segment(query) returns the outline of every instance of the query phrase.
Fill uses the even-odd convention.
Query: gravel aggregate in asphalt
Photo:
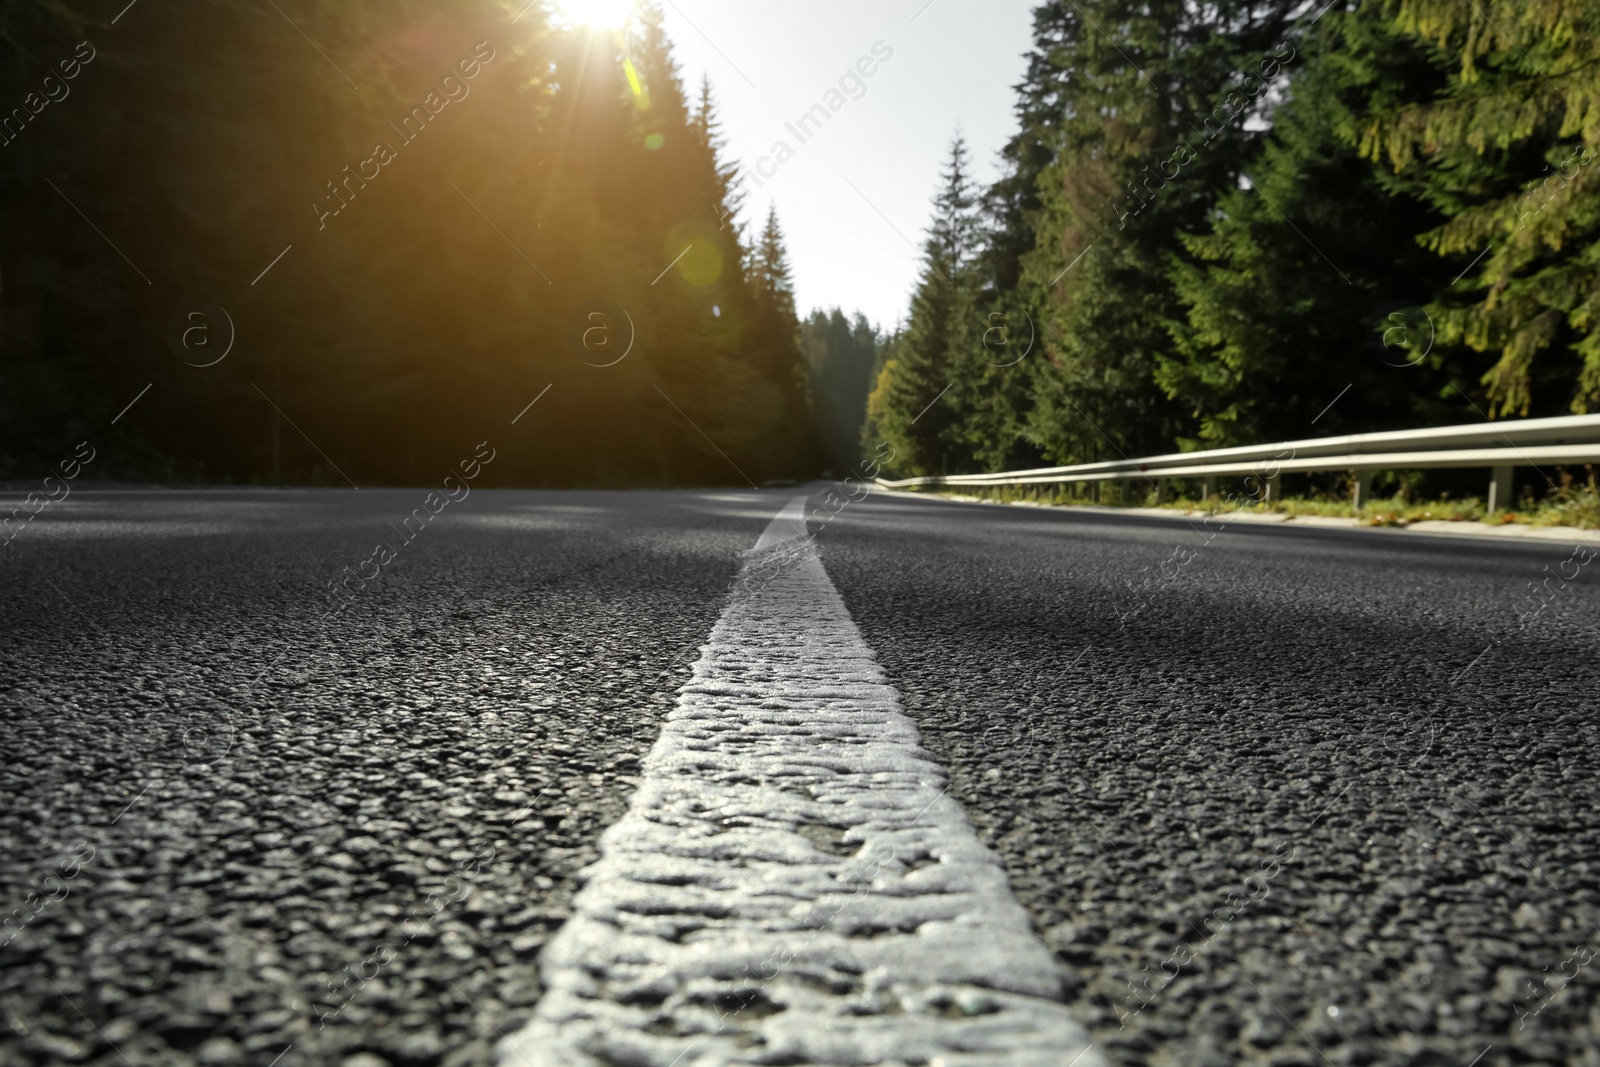
[[[45,510],[0,555],[7,625],[0,637],[0,699],[8,734],[0,786],[0,1063],[429,1065],[486,1063],[493,1043],[525,1022],[539,996],[536,955],[567,915],[576,873],[627,806],[641,757],[722,606],[739,557],[791,493],[489,493],[452,505],[349,603],[325,587],[422,501],[416,491],[80,493]],[[1559,543],[1503,545],[1391,532],[1229,526],[1210,541],[1199,524],[874,497],[844,510],[817,533],[828,571],[984,841],[996,848],[1043,941],[1070,972],[1070,1008],[1123,1067],[1205,1064],[1600,1064],[1600,819],[1596,781],[1600,568]]]
[[[1300,531],[1235,525],[1218,533],[1158,520],[875,498],[847,508],[821,532],[824,563],[986,842],[1000,850],[1018,896],[1075,980],[1070,1006],[1116,1062],[1132,1067],[1196,1064],[1600,1064],[1600,962],[1584,961],[1600,947],[1600,724],[1595,717],[1600,669],[1600,561],[1576,564],[1572,544],[1512,546],[1380,531]],[[1577,573],[1537,600],[1527,583]]]
[[[640,757],[720,609],[738,560],[781,500],[753,494],[475,493],[434,520],[330,622],[319,621],[340,602],[324,585],[361,561],[424,496],[418,491],[78,494],[41,514],[0,560],[8,622],[0,641],[0,701],[7,709],[6,759],[0,763],[0,901],[13,922],[0,937],[0,1063],[191,1064],[295,1064],[412,1065],[487,1063],[492,1043],[524,1022],[541,992],[533,959],[567,914],[575,871],[594,858],[597,835],[623,813]]]

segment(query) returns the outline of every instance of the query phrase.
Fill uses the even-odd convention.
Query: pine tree
[[[1489,0],[1465,5],[1445,0],[1397,0],[1388,5],[1400,30],[1455,53],[1459,70],[1454,82],[1426,103],[1380,110],[1367,128],[1363,147],[1370,157],[1386,159],[1401,174],[1425,164],[1431,196],[1452,206],[1451,218],[1422,237],[1429,250],[1461,261],[1488,250],[1458,292],[1434,305],[1443,337],[1499,356],[1481,380],[1500,415],[1529,413],[1541,366],[1548,366],[1543,386],[1580,413],[1600,402],[1600,167],[1591,165],[1600,150],[1600,3],[1595,0]],[[1466,186],[1458,175],[1476,162],[1479,181]]]
[[[20,101],[87,37],[100,52],[70,83],[72,97],[0,147],[0,368],[0,467],[32,478],[91,425],[103,427],[148,383],[155,383],[131,413],[98,439],[97,475],[375,483],[432,480],[497,426],[499,457],[484,477],[525,484],[732,481],[784,473],[800,475],[808,423],[791,313],[755,327],[756,299],[744,276],[733,168],[721,158],[714,105],[703,86],[694,107],[685,99],[657,9],[645,8],[628,34],[550,27],[541,4],[522,13],[512,48],[468,0],[309,2],[294,11],[295,24],[327,53],[265,51],[250,44],[287,29],[273,9],[202,0],[181,10],[137,5],[110,30],[109,18],[74,15],[58,5],[10,6],[0,15],[0,79]],[[162,342],[179,302],[194,296],[225,307],[241,332],[229,358],[202,372],[186,366]],[[599,368],[576,343],[600,300],[622,309],[605,320],[621,354],[631,324],[634,344],[622,362]],[[393,143],[393,160],[364,166],[375,138]],[[72,210],[81,205],[135,268]],[[510,429],[510,418],[549,386],[549,396]],[[477,75],[459,73],[485,37]],[[252,287],[274,254],[293,249]],[[687,242],[693,250],[663,275]]]
[[[1459,416],[1458,407],[1440,400],[1451,380],[1468,383],[1456,352],[1419,333],[1415,358],[1398,351],[1381,360],[1369,342],[1390,323],[1374,319],[1401,305],[1424,306],[1447,287],[1459,268],[1423,252],[1415,237],[1443,220],[1436,208],[1359,155],[1356,137],[1375,103],[1440,82],[1437,51],[1397,34],[1367,9],[1327,13],[1301,45],[1302,71],[1290,80],[1261,151],[1246,167],[1246,185],[1223,196],[1209,222],[1209,233],[1182,236],[1189,257],[1172,257],[1172,279],[1187,314],[1171,326],[1177,352],[1158,356],[1155,380],[1170,396],[1190,409],[1197,422],[1196,445],[1211,447],[1305,436],[1314,425],[1317,433],[1356,432],[1438,422]]]
[[[793,319],[795,313],[792,279],[775,204],[772,204],[752,255],[749,276],[751,286],[757,300],[775,312]]]
[[[983,196],[988,225],[984,255],[986,272],[998,293],[1015,291],[1022,283],[1023,259],[1035,248],[1037,216],[1043,206],[1038,187],[1041,174],[1055,158],[1060,146],[1059,130],[1064,111],[1065,78],[1057,59],[1074,28],[1075,14],[1060,3],[1042,3],[1033,12],[1033,47],[1028,54],[1024,79],[1017,87],[1018,99],[1014,109],[1019,128],[1001,151],[1003,174]]]
[[[717,197],[711,206],[719,218],[719,230],[732,225],[734,216],[743,205],[744,195],[739,180],[738,164],[721,161],[724,146],[713,93],[708,74],[702,78],[699,97],[690,123],[695,142],[711,161]],[[732,233],[737,238],[738,230],[733,228]]]
[[[801,345],[809,374],[819,442],[825,463],[840,477],[857,467],[862,458],[861,437],[872,373],[877,359],[878,339],[876,331],[859,312],[850,320],[837,307],[830,312],[816,311],[801,324]]]
[[[1197,7],[1182,0],[1085,0],[1057,5],[1038,49],[1061,81],[1054,159],[1040,174],[1035,250],[1024,258],[1026,284],[1034,290],[1045,357],[1038,365],[1027,436],[1052,460],[1070,462],[1134,454],[1165,446],[1186,429],[1183,414],[1154,384],[1156,361],[1173,351],[1166,325],[1182,313],[1168,275],[1170,256],[1186,254],[1178,235],[1200,227],[1218,198],[1234,187],[1259,135],[1255,124],[1271,107],[1263,75],[1282,47],[1295,2],[1232,2]]]
[[[1019,128],[1001,151],[1002,176],[982,195],[982,249],[967,309],[962,315],[963,336],[957,346],[958,383],[946,399],[960,410],[959,421],[948,431],[962,453],[964,466],[984,470],[1037,466],[1041,451],[1027,436],[1044,354],[1038,327],[1043,320],[1039,288],[1025,283],[1024,266],[1039,241],[1038,225],[1044,204],[1039,189],[1041,175],[1057,157],[1067,81],[1058,67],[1058,57],[1073,31],[1078,12],[1060,3],[1044,3],[1034,10],[1034,41],[1015,109]]]
[[[980,225],[977,213],[977,193],[968,176],[967,148],[960,134],[952,143],[940,190],[934,200],[934,218],[924,247],[923,264],[908,323],[881,372],[868,405],[872,430],[896,449],[895,468],[917,474],[944,473],[964,465],[958,436],[960,412],[942,399],[954,384],[959,367],[952,354],[969,340],[976,316],[972,290],[980,251]]]
[[[747,275],[753,302],[750,321],[752,339],[748,348],[770,390],[780,399],[776,420],[766,427],[779,469],[791,476],[815,463],[816,450],[807,377],[800,347],[800,330],[795,307],[792,278],[775,205],[771,205],[757,244],[751,254]]]

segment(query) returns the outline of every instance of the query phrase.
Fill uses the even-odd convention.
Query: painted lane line
[[[806,533],[804,496],[784,508],[744,560],[739,581],[645,763],[629,811],[600,839],[601,859],[586,870],[569,919],[540,957],[545,993],[528,1025],[498,1048],[501,1064],[528,1067],[812,1065],[938,1063],[948,1067],[1105,1067],[1105,1060],[1060,1002],[1064,974],[1036,938],[995,854],[981,844],[859,632]]]

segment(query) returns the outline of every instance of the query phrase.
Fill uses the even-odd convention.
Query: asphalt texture
[[[487,1064],[493,1043],[525,1021],[540,993],[534,959],[567,914],[576,870],[596,858],[597,836],[624,812],[638,762],[720,611],[739,560],[786,495],[475,492],[444,510],[406,546],[391,528],[424,503],[423,491],[75,493],[29,522],[0,557],[6,624],[0,639],[0,695],[7,735],[0,771],[0,915],[12,920],[0,937],[0,1064],[272,1064]],[[326,585],[367,560],[380,540],[401,548],[376,580],[335,596]]]
[[[1114,1061],[1127,1067],[1226,1064],[1600,1064],[1600,774],[1600,563],[1560,542],[1513,546],[1395,531],[1268,528],[875,497],[843,508],[821,533],[824,563],[985,841],[1000,851],[1017,895],[1074,979],[1068,1002]]]
[[[526,1022],[539,995],[537,953],[566,917],[576,874],[626,807],[641,757],[723,606],[740,557],[792,492],[474,493],[440,513],[370,581],[333,591],[426,495],[424,491],[79,492],[47,507],[0,552],[0,699],[7,740],[0,777],[0,1064],[487,1064],[494,1041]],[[1562,543],[1494,544],[1389,531],[1298,530],[911,500],[885,493],[813,523],[825,566],[979,833],[998,853],[1045,943],[1066,966],[1068,1004],[1117,1064],[1600,1064],[1600,819],[1596,781],[1600,566]]]

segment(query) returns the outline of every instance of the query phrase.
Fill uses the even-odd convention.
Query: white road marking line
[[[749,554],[736,587],[644,766],[629,812],[601,838],[601,859],[587,870],[570,919],[546,948],[540,964],[546,991],[530,1024],[499,1047],[501,1063],[535,1067],[590,1067],[606,1063],[729,1067],[786,1061],[822,1065],[925,1061],[951,1067],[1105,1066],[1104,1058],[1060,1002],[1062,975],[1051,953],[1036,938],[996,856],[980,843],[860,634],[805,532],[805,497],[786,506]]]

